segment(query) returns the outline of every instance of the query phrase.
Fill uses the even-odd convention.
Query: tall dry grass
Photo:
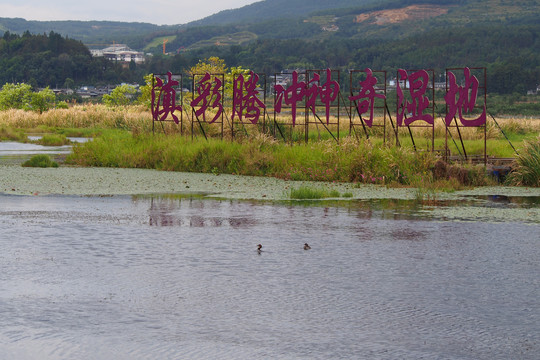
[[[99,104],[86,104],[82,105],[75,105],[67,109],[52,109],[40,114],[36,112],[27,111],[16,109],[5,110],[0,112],[0,125],[16,128],[29,129],[37,128],[41,126],[61,128],[103,128],[107,129],[122,128],[127,130],[143,132],[151,129],[152,119],[150,112],[144,106],[129,106],[112,108]]]
[[[152,114],[145,106],[135,105],[111,107],[100,104],[76,104],[67,109],[52,109],[41,114],[34,112],[15,109],[0,111],[0,125],[16,128],[31,129],[41,126],[63,128],[100,128],[109,129],[118,128],[140,133],[149,132],[152,128]],[[287,139],[304,140],[306,128],[306,114],[299,110],[297,117],[296,126],[292,127],[291,114],[279,114],[267,113],[258,126],[235,123],[235,137],[261,133],[263,121],[267,130],[273,130],[278,138],[282,131]],[[347,114],[342,114],[339,118],[333,115],[329,118],[330,125],[326,124],[326,119],[322,116],[322,123],[309,112],[307,131],[311,140],[323,140],[333,138],[328,132],[329,130],[336,138],[339,130],[340,137],[353,136],[365,138],[364,128],[358,116],[354,116],[352,120],[354,127],[351,131],[351,121]],[[540,118],[500,117],[497,122],[505,132],[512,134],[527,134],[540,132]],[[420,139],[430,139],[433,131],[435,138],[444,138],[446,129],[443,121],[440,117],[435,120],[434,130],[429,127],[416,126],[426,124],[418,121],[411,128],[414,137]],[[191,133],[192,126],[196,133],[202,132],[197,118],[192,118],[191,108],[184,103],[183,128],[170,123],[163,124],[169,132]],[[388,115],[385,129],[381,126],[385,118],[375,117],[374,124],[379,126],[365,128],[370,137],[382,137],[385,131],[388,143],[395,143],[395,135]],[[465,140],[478,140],[484,138],[484,128],[466,128],[460,126],[461,137]],[[488,119],[486,133],[488,139],[499,139],[503,137],[499,128],[492,119]],[[223,118],[223,136],[227,138],[232,137],[232,114],[226,112]],[[200,122],[212,136],[222,136],[218,124],[210,125]],[[404,138],[409,137],[408,129],[402,126],[399,130],[399,136]],[[450,131],[453,137],[458,138],[457,129],[451,127]],[[392,118],[395,127],[395,117]],[[157,124],[159,130],[161,124]]]

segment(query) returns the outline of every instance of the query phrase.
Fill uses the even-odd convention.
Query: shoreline
[[[18,165],[0,165],[0,193],[12,195],[69,195],[92,196],[173,194],[202,194],[207,197],[246,200],[289,200],[290,189],[305,186],[335,190],[341,193],[352,193],[352,197],[338,199],[343,200],[394,199],[410,200],[415,199],[416,188],[390,188],[380,185],[345,183],[335,183],[308,181],[293,181],[267,177],[255,177],[238,175],[176,172],[169,172],[149,169],[78,167],[38,168],[25,168]],[[448,193],[444,192],[437,192],[437,198],[443,200],[458,200],[466,196],[480,196],[491,195],[540,197],[540,188],[495,186],[497,187],[480,187]]]

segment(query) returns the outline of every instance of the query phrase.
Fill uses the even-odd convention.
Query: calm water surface
[[[54,158],[53,159],[62,157],[70,153],[72,149],[72,145],[54,146],[47,146],[31,143],[24,143],[12,141],[0,141],[0,163],[6,164],[17,163],[21,163],[29,159],[33,156],[39,154],[46,154]],[[77,137],[67,137],[73,143],[81,143],[89,141],[89,138]],[[43,136],[28,136],[29,140],[34,141],[39,140]]]
[[[0,195],[0,356],[6,359],[537,359],[540,352],[540,224],[523,221],[447,221],[410,209],[383,209],[375,203],[350,203],[344,206],[310,206],[189,198],[147,197],[104,197],[16,196]],[[263,244],[263,254],[256,253],[257,243]],[[306,241],[313,249],[302,250]]]

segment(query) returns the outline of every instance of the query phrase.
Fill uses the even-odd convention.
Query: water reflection
[[[218,358],[247,359],[271,358],[282,359],[536,359],[540,349],[540,303],[538,223],[531,227],[531,219],[513,220],[515,210],[538,211],[537,207],[522,209],[515,205],[494,209],[488,206],[489,199],[470,199],[473,208],[506,212],[494,221],[454,221],[430,206],[401,201],[355,201],[337,204],[320,202],[311,205],[288,202],[276,203],[250,201],[212,200],[199,197],[149,196],[128,197],[24,196],[0,195],[0,350],[3,357],[18,359],[104,359],[211,359]],[[261,242],[265,251],[258,255],[255,247]],[[307,241],[312,250],[302,250]]]
[[[321,210],[320,219],[334,219],[339,212],[343,210],[358,219],[368,220],[374,218],[389,220],[412,220],[416,219],[429,220],[441,220],[458,219],[468,221],[478,221],[483,219],[489,221],[500,221],[513,220],[535,223],[540,222],[540,197],[513,197],[495,195],[491,196],[472,196],[457,200],[445,200],[431,201],[427,204],[414,200],[390,199],[378,199],[350,201],[283,201],[271,204],[274,208],[281,207],[288,210],[289,214],[284,217],[292,219],[294,212],[303,207]],[[224,200],[202,201],[204,194],[198,195],[171,195],[133,196],[133,202],[150,202],[148,225],[155,226],[229,227],[253,226],[253,218],[248,210],[242,215],[227,211],[231,207],[238,207],[236,201]],[[527,216],[520,219],[513,217],[509,218],[488,211],[495,208],[503,210],[534,210],[534,216]],[[245,201],[244,206],[262,207],[267,202]],[[197,214],[206,213],[206,218]],[[518,216],[524,213],[519,211]],[[193,210],[197,210],[193,215]]]
[[[187,197],[156,196],[149,197],[134,197],[134,201],[150,202],[150,206],[148,211],[149,217],[148,224],[151,226],[177,226],[200,227],[225,227],[238,228],[253,225],[253,220],[247,216],[240,216],[228,213],[227,209],[233,206],[233,201],[228,200],[214,201],[203,201],[199,198]],[[204,213],[209,215],[204,216],[193,214],[193,209],[200,213]]]

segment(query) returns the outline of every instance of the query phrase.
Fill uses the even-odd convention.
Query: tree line
[[[93,58],[88,49],[82,42],[62,37],[61,35],[53,32],[46,34],[32,35],[27,31],[21,35],[13,34],[6,31],[0,39],[0,84],[8,83],[26,83],[34,87],[70,87],[76,84],[83,84],[118,83],[132,80],[129,70],[119,65],[102,58]]]
[[[335,37],[315,41],[298,39],[261,39],[243,46],[212,46],[191,51],[182,52],[172,57],[164,58],[157,56],[149,65],[152,71],[157,68],[165,68],[174,72],[180,72],[200,60],[214,55],[224,59],[229,66],[242,66],[264,74],[273,74],[284,69],[323,69],[330,68],[346,72],[350,69],[364,69],[368,67],[374,70],[386,70],[395,74],[398,68],[411,69],[432,69],[437,73],[444,73],[446,68],[465,67],[487,67],[487,76],[488,92],[503,94],[516,92],[523,94],[540,84],[540,24],[534,24],[517,26],[485,25],[456,28],[441,28],[425,33],[395,40],[373,39],[350,39]]]
[[[351,69],[361,69],[386,70],[394,75],[398,68],[411,69],[432,69],[437,73],[444,73],[445,68],[462,67],[487,67],[488,92],[501,94],[512,93],[524,93],[540,84],[540,24],[513,26],[487,25],[457,28],[440,28],[427,33],[394,40],[374,39],[358,39],[354,40],[332,36],[322,40],[282,39],[261,39],[244,45],[222,46],[210,46],[166,56],[159,54],[148,57],[144,64],[131,63],[127,66],[109,61],[104,58],[93,57],[82,42],[62,37],[55,33],[32,35],[27,31],[21,36],[7,32],[0,39],[0,84],[11,83],[27,83],[35,87],[73,87],[79,85],[118,84],[123,82],[144,84],[144,75],[151,73],[186,73],[201,60],[216,56],[224,60],[228,66],[248,68],[258,73],[272,75],[286,69],[335,69],[346,73]]]

